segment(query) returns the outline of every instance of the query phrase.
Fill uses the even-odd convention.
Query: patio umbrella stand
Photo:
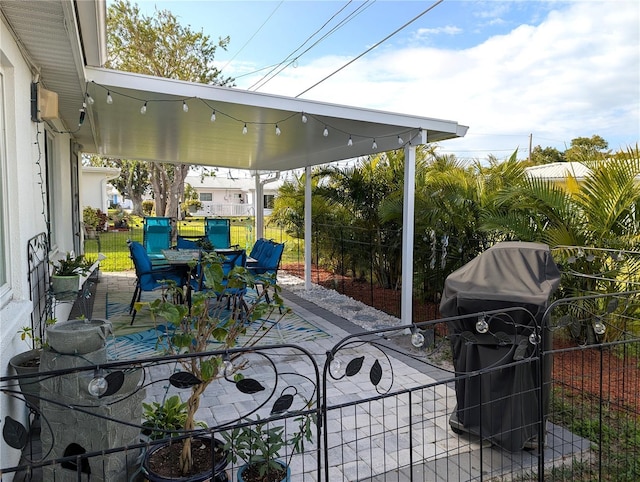
[[[526,361],[535,354],[537,344],[544,335],[545,348],[549,349],[551,344],[550,331],[542,329],[543,317],[550,297],[560,284],[560,273],[551,256],[548,246],[536,243],[516,242],[505,242],[497,244],[447,277],[439,310],[444,317],[457,317],[448,323],[456,375],[456,407],[450,418],[450,426],[455,433],[471,433],[511,451],[537,447],[540,395],[542,400],[545,421],[548,410],[551,361],[546,359],[544,373],[539,377],[540,366],[537,359]],[[492,315],[484,313],[495,310],[506,310]]]
[[[140,429],[122,423],[140,424],[145,390],[137,388],[142,376],[142,370],[106,373],[97,369],[43,378],[41,382],[41,414],[46,423],[42,424],[41,438],[43,451],[51,451],[49,455],[52,459],[84,454],[137,443],[140,437]],[[107,362],[106,339],[110,325],[106,320],[92,320],[78,319],[54,324],[47,328],[47,337],[50,347],[42,351],[40,371],[63,370],[103,364]],[[140,450],[131,450],[84,459],[80,468],[73,462],[43,467],[43,480],[68,481],[88,480],[103,481],[127,480],[139,467]],[[114,386],[110,386],[110,380],[119,380]]]

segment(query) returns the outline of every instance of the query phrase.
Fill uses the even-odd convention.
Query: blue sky
[[[584,1],[479,1],[445,0],[370,52],[310,90],[305,91],[352,60],[437,2],[425,1],[210,1],[142,1],[137,2],[144,13],[151,14],[155,8],[171,10],[186,25],[215,37],[231,36],[228,51],[219,51],[216,60],[225,75],[235,77],[238,88],[351,105],[453,120],[470,127],[466,138],[440,143],[440,152],[451,152],[464,159],[484,159],[490,153],[502,160],[518,147],[525,158],[531,133],[534,145],[549,146],[564,150],[574,137],[601,134],[613,149],[637,144],[640,138],[640,2],[634,0]],[[300,56],[265,84],[263,77],[275,64]]]

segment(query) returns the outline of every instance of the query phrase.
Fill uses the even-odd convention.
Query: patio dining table
[[[162,250],[162,254],[169,265],[176,266],[183,266],[188,267],[189,263],[193,261],[198,261],[200,258],[200,250],[188,249],[168,249]],[[236,249],[230,248],[226,248],[222,249],[216,249],[214,250],[219,256],[238,251]],[[246,264],[256,263],[258,261],[248,256],[246,258]]]

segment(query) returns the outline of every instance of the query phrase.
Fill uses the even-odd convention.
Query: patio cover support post
[[[415,182],[416,160],[416,146],[410,141],[405,147],[404,180],[403,214],[402,251],[401,270],[401,323],[409,326],[412,322],[413,271],[414,230],[415,204]],[[421,139],[414,139],[419,142]]]
[[[264,237],[264,206],[263,189],[263,185],[260,178],[260,174],[256,172],[255,177],[255,197],[254,202],[255,228],[254,241]]]
[[[311,289],[311,272],[312,250],[312,204],[311,181],[311,166],[305,166],[305,196],[304,237],[304,261],[305,265],[304,274],[304,283],[306,291]]]

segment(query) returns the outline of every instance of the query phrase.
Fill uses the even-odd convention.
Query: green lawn
[[[134,218],[130,225],[130,230],[121,232],[113,231],[99,233],[99,239],[95,240],[86,239],[85,244],[85,255],[96,260],[99,251],[108,257],[101,263],[101,270],[106,271],[120,271],[133,269],[133,264],[129,257],[128,240],[143,242],[142,218]],[[303,257],[302,251],[303,247],[303,241],[292,238],[279,228],[265,227],[265,238],[272,239],[277,242],[286,242],[282,260],[283,263],[301,261]],[[252,219],[232,219],[231,226],[231,244],[240,246],[249,252],[255,243]],[[179,234],[187,236],[204,235],[204,218],[193,217],[179,222],[177,226]]]

